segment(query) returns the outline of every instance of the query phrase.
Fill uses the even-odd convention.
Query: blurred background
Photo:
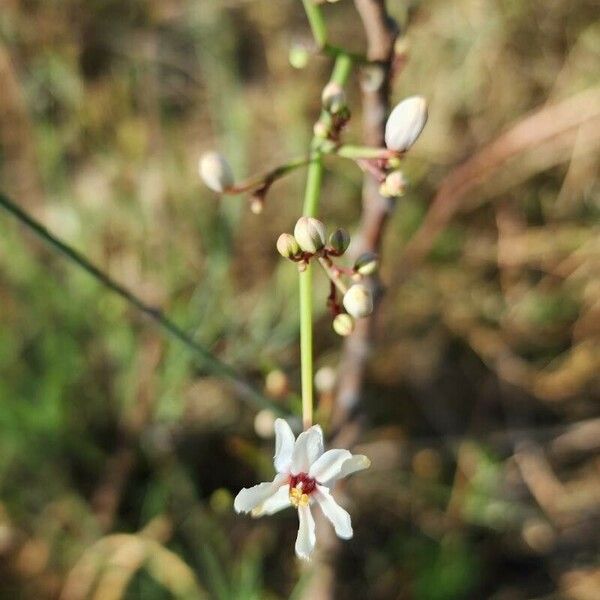
[[[430,100],[430,121],[403,167],[412,185],[388,222],[382,254],[382,278],[387,290],[378,314],[361,407],[367,419],[356,451],[369,455],[374,465],[341,489],[356,525],[354,539],[334,547],[324,558],[334,571],[326,595],[338,599],[600,599],[600,383],[600,206],[597,180],[600,140],[600,31],[595,0],[413,0],[387,3],[406,33],[400,45],[407,62],[393,85],[392,101],[418,92]],[[273,251],[278,234],[291,229],[301,209],[303,173],[299,171],[272,187],[262,216],[252,215],[244,198],[218,198],[199,183],[196,161],[203,151],[219,147],[242,177],[305,153],[330,67],[327,57],[310,55],[303,69],[297,51],[312,44],[301,3],[294,0],[4,0],[0,4],[0,190],[150,304],[162,307],[174,320],[288,411],[299,413],[297,272]],[[233,494],[272,475],[271,413],[258,412],[187,350],[75,266],[54,253],[5,212],[0,212],[0,599],[200,598],[245,599],[318,598],[311,586],[320,563],[302,569],[293,554],[297,517],[292,510],[258,521],[232,513]],[[362,174],[352,162],[330,159],[320,215],[327,224],[355,230],[359,218]],[[342,348],[326,313],[327,282],[318,272],[316,344],[320,408],[325,415]],[[325,7],[332,41],[363,52],[364,32],[351,1]],[[467,159],[479,169],[471,186],[435,203],[443,182],[461,183],[456,168]],[[348,87],[353,115],[345,139],[360,142],[360,89],[355,76]]]

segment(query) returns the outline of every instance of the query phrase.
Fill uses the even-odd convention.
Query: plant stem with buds
[[[313,342],[312,267],[309,263],[308,268],[299,274],[300,300],[300,336],[301,360],[302,408],[303,426],[305,430],[313,424]],[[315,217],[317,213],[324,171],[322,155],[318,148],[321,141],[317,138],[313,138],[311,149],[316,153],[308,168],[303,210],[303,216]],[[351,57],[341,53],[336,58],[330,80],[342,86],[346,83],[352,68],[353,62]],[[309,0],[305,4],[305,8],[309,5],[319,11],[317,7]],[[307,12],[310,20],[310,15],[307,7]],[[311,20],[311,26],[315,32]]]

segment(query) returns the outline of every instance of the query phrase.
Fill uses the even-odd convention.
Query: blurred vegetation
[[[599,461],[600,272],[597,117],[559,146],[532,147],[468,195],[418,267],[408,271],[403,250],[420,227],[443,177],[531,111],[567,100],[599,84],[600,35],[596,2],[489,0],[388,2],[405,31],[406,66],[394,85],[393,99],[418,92],[430,99],[430,124],[405,165],[412,187],[391,218],[384,243],[383,278],[388,287],[378,316],[376,341],[362,405],[370,421],[360,449],[373,458],[372,471],[348,483],[356,536],[335,555],[335,598],[446,600],[458,599],[599,598],[600,465]],[[296,273],[272,251],[278,233],[289,230],[300,210],[303,181],[300,172],[274,186],[261,217],[250,214],[243,199],[217,199],[200,184],[195,167],[201,151],[220,147],[241,175],[265,169],[305,151],[330,61],[314,55],[302,72],[289,66],[290,46],[311,44],[300,1],[290,0],[3,0],[0,10],[0,187],[55,232],[148,302],[161,306],[197,339],[261,387],[268,372],[280,368],[298,390]],[[3,212],[0,216],[0,598],[198,598],[241,599],[302,598],[312,571],[300,572],[292,553],[296,518],[292,510],[262,522],[234,516],[230,498],[241,487],[269,474],[272,442],[254,432],[254,412],[189,353],[76,268],[50,252]],[[325,184],[323,218],[327,223],[355,228],[360,209],[361,172],[353,165],[333,160]],[[351,1],[326,7],[333,40],[360,52],[365,37]],[[316,338],[318,365],[336,365],[342,348],[325,314],[326,283],[318,278],[321,316]],[[359,89],[356,78],[349,89],[354,115],[347,139],[360,140]],[[297,411],[295,397],[277,400]]]

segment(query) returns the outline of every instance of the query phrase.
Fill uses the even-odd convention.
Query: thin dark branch
[[[136,296],[94,265],[80,253],[53,235],[40,223],[24,211],[6,196],[0,193],[0,207],[4,209],[11,214],[48,245],[62,254],[93,277],[106,288],[115,293],[150,319],[171,336],[176,339],[200,358],[202,362],[210,372],[231,382],[235,390],[247,401],[257,407],[270,409],[280,415],[283,411],[249,384],[238,371],[216,357],[202,345],[194,340],[159,309],[148,304]]]

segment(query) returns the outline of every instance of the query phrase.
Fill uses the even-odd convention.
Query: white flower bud
[[[320,393],[331,393],[335,388],[337,377],[336,370],[329,366],[324,366],[316,371],[314,378],[315,389]]]
[[[344,337],[350,335],[354,329],[354,321],[352,317],[348,314],[344,313],[340,313],[334,318],[333,323],[333,328],[335,332],[339,335]]]
[[[250,199],[249,204],[250,210],[253,214],[258,215],[262,214],[264,207],[264,198],[259,196],[255,196]]]
[[[378,269],[379,263],[379,259],[377,254],[371,251],[367,251],[360,255],[356,260],[354,266],[354,270],[360,274],[366,276],[371,275]]]
[[[299,255],[301,251],[297,241],[294,236],[288,233],[282,233],[279,237],[276,244],[277,249],[280,255],[285,258],[291,259]]]
[[[372,313],[373,309],[373,297],[371,292],[364,284],[353,284],[343,297],[343,304],[348,313],[355,318],[360,318],[365,317]]]
[[[234,177],[231,168],[229,164],[223,155],[217,152],[207,152],[201,156],[199,163],[199,174],[206,185],[212,190],[216,192],[221,193],[234,185]]]
[[[276,416],[270,409],[262,409],[256,415],[254,421],[254,427],[256,432],[259,437],[266,439],[272,438],[274,435],[274,424]]]
[[[385,129],[385,142],[388,149],[403,152],[409,149],[415,142],[421,133],[426,123],[428,115],[427,108],[427,101],[421,96],[412,96],[400,102],[392,111],[387,121]]]
[[[335,82],[329,82],[322,91],[322,105],[324,109],[332,114],[337,114],[347,105],[347,101],[345,92],[341,85]]]
[[[311,217],[301,217],[297,222],[294,229],[294,236],[301,249],[306,252],[313,254],[317,252],[323,248],[325,244],[326,229],[324,224],[320,221]]]
[[[381,185],[379,190],[382,196],[390,198],[399,197],[405,194],[407,184],[406,180],[401,170],[395,170],[388,174],[385,180]]]
[[[289,382],[288,377],[281,369],[274,369],[268,373],[265,379],[265,392],[270,396],[277,398],[282,398],[288,393],[289,387]]]
[[[325,123],[321,119],[314,124],[313,129],[313,135],[318,138],[325,140],[329,135],[330,131],[330,127]]]

